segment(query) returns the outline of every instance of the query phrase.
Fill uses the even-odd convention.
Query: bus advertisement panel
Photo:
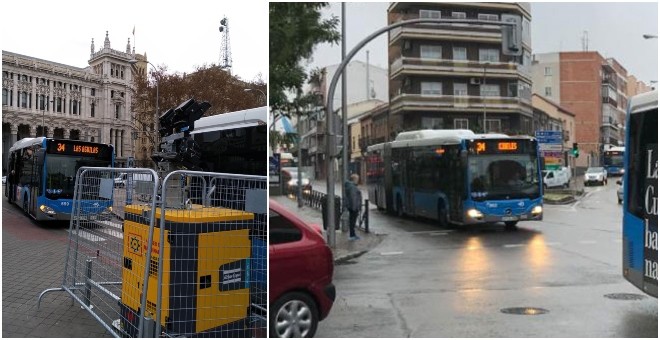
[[[5,194],[9,201],[14,203],[23,209],[25,213],[37,220],[70,220],[76,175],[79,168],[83,166],[102,167],[113,167],[113,147],[110,145],[72,140],[49,139],[45,137],[23,138],[10,148],[8,171],[9,172]],[[98,208],[100,214],[112,206],[111,199],[92,205]]]
[[[627,119],[625,165],[626,169],[623,182],[624,191],[623,198],[623,247],[622,251],[623,269],[623,276],[634,285],[651,296],[657,297],[657,283],[658,273],[657,260],[658,250],[657,189],[658,151],[657,144],[658,132],[657,128],[658,124],[657,90],[633,97],[630,102]]]

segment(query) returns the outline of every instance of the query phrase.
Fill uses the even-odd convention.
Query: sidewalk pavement
[[[82,337],[90,337],[94,338],[109,337],[110,333],[77,303],[73,303],[68,294],[60,291],[46,294],[41,302],[41,306],[37,310],[37,298],[42,291],[49,288],[61,287],[64,273],[64,262],[68,243],[67,224],[49,224],[37,223],[25,217],[19,208],[9,204],[3,196],[2,203],[2,337],[53,337],[57,338]]]
[[[385,235],[375,233],[371,227],[369,233],[364,232],[361,228],[356,228],[356,234],[361,239],[354,241],[348,240],[348,232],[343,232],[340,230],[336,230],[336,244],[334,249],[332,249],[335,263],[341,263],[360,256],[366,253],[378,245],[382,240]],[[322,226],[322,215],[321,211],[306,205],[299,209],[297,203],[294,199],[284,196],[271,196],[270,198],[286,207],[288,209],[295,212],[305,222]],[[324,231],[324,236],[327,241],[327,231]],[[337,196],[341,193],[337,191]],[[317,190],[322,191],[315,187],[313,187]]]

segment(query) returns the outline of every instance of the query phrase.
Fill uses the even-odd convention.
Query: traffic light
[[[520,56],[523,54],[522,41],[522,20],[521,16],[510,14],[502,14],[501,18],[503,22],[511,23],[514,25],[501,25],[502,47],[502,52],[504,55],[515,56]]]
[[[579,154],[578,143],[573,143],[573,147],[571,151],[572,155],[576,158],[580,157],[579,156]]]

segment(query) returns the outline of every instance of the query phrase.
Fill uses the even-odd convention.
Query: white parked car
[[[570,181],[571,176],[570,173],[570,169],[567,167],[563,167],[558,170],[542,170],[543,176],[543,180],[544,188],[559,187],[568,188]]]
[[[117,187],[125,187],[127,178],[127,174],[125,173],[120,173],[119,176],[114,179],[114,186]]]
[[[607,171],[602,167],[589,167],[584,175],[584,185],[587,186],[594,183],[598,183],[601,185],[607,185]]]

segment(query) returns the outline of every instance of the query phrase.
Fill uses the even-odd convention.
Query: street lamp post
[[[264,101],[264,105],[266,104],[265,102],[267,97],[265,93],[259,89],[247,88],[245,88],[244,91],[245,92],[257,91],[261,93],[263,95]]]
[[[483,133],[487,133],[486,120],[487,118],[486,113],[487,115],[486,108],[486,97],[484,94],[485,92],[484,93],[480,93],[482,98],[483,110]],[[486,83],[486,77],[487,67],[489,66],[489,62],[486,61],[483,66],[484,67],[484,71],[482,81],[482,85],[485,91],[486,89],[485,87]]]
[[[486,102],[484,94],[482,92],[481,97],[482,95],[483,111],[483,133],[487,133],[486,124]],[[484,88],[485,91],[486,79],[487,64],[484,64],[484,71],[482,85]]]

